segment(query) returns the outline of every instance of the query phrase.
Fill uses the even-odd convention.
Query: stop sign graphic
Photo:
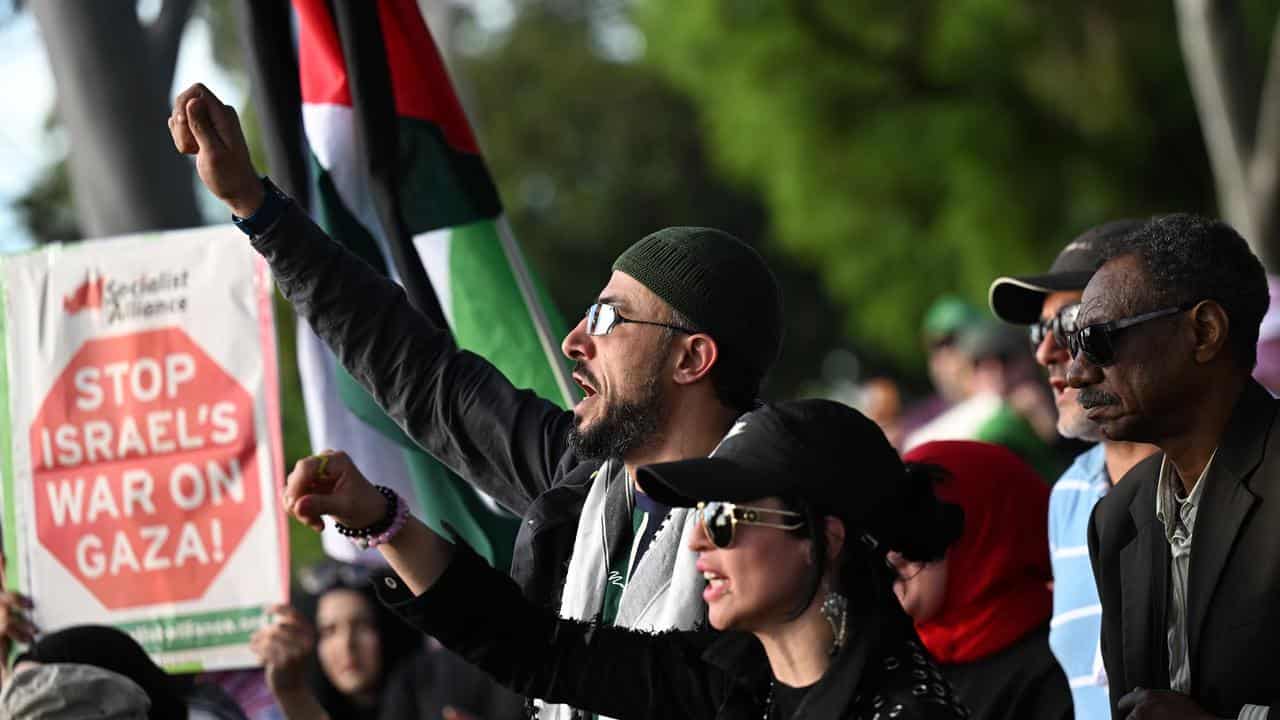
[[[262,510],[255,442],[254,407],[251,395],[178,327],[89,340],[79,348],[51,386],[30,428],[35,516],[38,541],[108,609],[193,600],[204,595]]]

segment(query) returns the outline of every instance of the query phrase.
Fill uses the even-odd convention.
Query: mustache
[[[599,384],[597,380],[591,372],[586,367],[582,361],[577,361],[572,369],[572,373],[580,375],[587,383],[598,390]]]
[[[1088,409],[1095,407],[1113,405],[1119,404],[1120,400],[1117,396],[1096,388],[1086,388],[1079,391],[1078,402],[1083,408]]]

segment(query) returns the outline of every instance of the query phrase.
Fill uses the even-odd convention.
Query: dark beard
[[[656,376],[641,385],[642,396],[637,400],[619,401],[610,404],[604,416],[583,430],[576,422],[569,435],[568,442],[570,450],[582,460],[603,460],[611,458],[623,458],[632,451],[653,440],[658,432],[662,401],[661,393]]]

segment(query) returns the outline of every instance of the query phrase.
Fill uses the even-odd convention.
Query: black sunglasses
[[[762,526],[789,531],[798,530],[806,524],[802,521],[788,524],[764,521],[759,519],[759,514],[770,514],[786,518],[803,518],[800,513],[792,511],[764,508],[741,506],[726,502],[701,502],[696,506],[697,520],[709,541],[718,548],[727,548],[732,545],[737,524]]]
[[[624,317],[614,306],[606,303],[594,303],[586,310],[586,330],[589,335],[598,336],[607,335],[617,325],[628,323],[662,327],[690,334],[695,334],[699,331],[671,324],[651,321],[636,320]]]
[[[1199,301],[1192,301],[1173,307],[1169,307],[1127,318],[1085,326],[1068,335],[1068,351],[1074,360],[1082,351],[1086,358],[1093,364],[1100,367],[1112,364],[1115,360],[1114,337],[1124,330],[1149,321],[1173,315],[1193,308]]]
[[[1047,336],[1052,335],[1059,348],[1067,348],[1070,336],[1078,330],[1077,320],[1081,303],[1073,303],[1060,308],[1051,318],[1038,320],[1029,327],[1029,336],[1033,354],[1043,342]]]

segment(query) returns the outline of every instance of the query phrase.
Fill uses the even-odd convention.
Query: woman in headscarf
[[[486,720],[510,720],[522,714],[523,702],[441,647],[429,647],[421,637],[379,602],[372,588],[387,575],[386,571],[329,560],[304,568],[298,575],[301,592],[295,593],[297,608],[286,605],[272,607],[273,622],[254,633],[250,646],[264,664],[268,684],[287,720],[325,717],[330,720],[366,719],[373,720],[439,720],[454,717],[477,717]]]
[[[905,454],[906,462],[940,466],[945,476],[935,490],[940,498],[963,507],[965,519],[964,532],[941,561],[924,564],[891,555],[902,577],[896,588],[905,609],[914,619],[918,635],[977,720],[1066,719],[1073,717],[1069,686],[1048,645],[1048,625],[1052,610],[1051,575],[1047,537],[1048,487],[1029,465],[1005,447],[972,441],[939,441],[922,445]]]
[[[934,475],[906,467],[873,422],[844,405],[816,400],[768,405],[741,418],[710,458],[642,466],[635,479],[643,492],[669,506],[697,507],[698,522],[683,539],[708,583],[703,595],[713,631],[648,633],[564,619],[529,603],[511,580],[403,513],[401,501],[372,487],[342,453],[300,461],[285,490],[285,507],[311,527],[322,526],[322,515],[334,516],[345,533],[373,542],[400,576],[378,590],[400,615],[519,692],[619,718],[752,718],[954,720],[967,716],[926,656],[892,591],[896,574],[885,558],[889,546],[918,561],[937,559],[960,531],[960,510],[934,498]]]

